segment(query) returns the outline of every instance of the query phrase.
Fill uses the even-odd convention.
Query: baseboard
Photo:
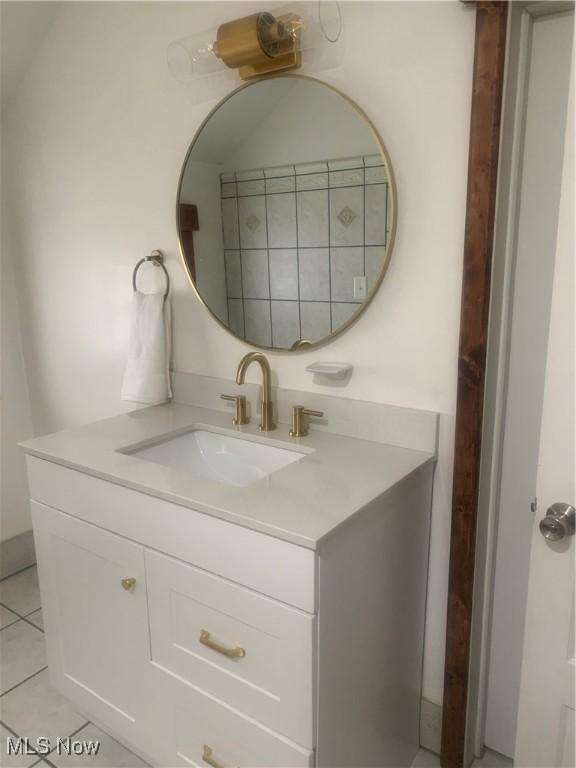
[[[422,697],[421,704],[420,729],[420,744],[422,748],[439,755],[441,750],[442,707]]]
[[[14,537],[0,542],[0,579],[6,577],[34,564],[36,560],[33,535],[32,529]]]

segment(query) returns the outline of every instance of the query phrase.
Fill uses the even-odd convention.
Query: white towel
[[[161,293],[146,294],[135,290],[133,297],[128,357],[123,383],[121,397],[124,400],[148,404],[158,404],[168,401],[172,396],[169,372],[171,348],[171,324],[169,300]]]

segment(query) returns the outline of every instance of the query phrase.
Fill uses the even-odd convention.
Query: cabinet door
[[[149,647],[143,548],[127,540],[40,504],[32,503],[32,508],[50,673],[53,684],[88,714],[127,740],[137,742],[144,725],[139,721],[144,717],[148,694]]]

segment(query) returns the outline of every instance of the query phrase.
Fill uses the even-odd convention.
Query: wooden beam
[[[508,2],[480,1],[476,5],[476,21],[465,234],[459,353],[450,556],[441,759],[442,768],[462,768],[465,748],[477,509],[479,488],[482,425],[495,207]]]

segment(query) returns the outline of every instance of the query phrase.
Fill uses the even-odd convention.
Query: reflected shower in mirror
[[[223,326],[253,346],[286,350],[303,349],[322,342],[344,329],[358,316],[377,290],[388,264],[394,234],[395,200],[390,164],[382,144],[365,115],[349,99],[319,81],[297,76],[283,76],[256,82],[233,93],[214,110],[196,135],[183,167],[178,194],[178,228],[184,265],[200,299]]]

